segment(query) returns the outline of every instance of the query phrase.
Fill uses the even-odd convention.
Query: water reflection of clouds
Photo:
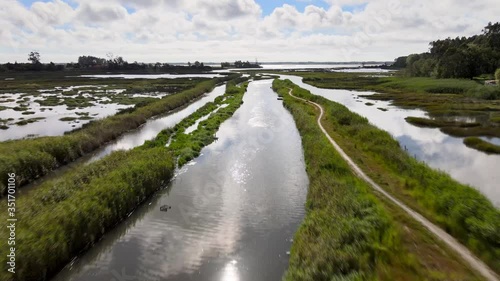
[[[130,219],[134,222],[115,238],[99,244],[90,251],[99,253],[76,265],[72,272],[63,272],[74,280],[109,280],[126,267],[126,274],[138,280],[253,280],[265,271],[268,280],[279,280],[285,269],[290,241],[304,214],[304,204],[307,191],[307,179],[299,136],[291,117],[279,104],[269,87],[270,81],[263,84],[251,83],[244,105],[228,120],[222,124],[218,132],[219,140],[204,148],[201,156],[196,159],[197,165],[186,166],[178,173],[169,190],[162,192],[160,197],[144,208],[140,208]],[[266,101],[262,111],[272,119],[270,128],[252,127],[249,123],[253,110],[262,100]],[[264,142],[257,135],[262,132],[271,132],[275,134]],[[160,212],[159,207],[165,204],[173,205],[169,213]],[[88,277],[94,273],[101,274],[95,277]],[[83,272],[81,279],[76,272]],[[247,177],[241,181],[243,173]],[[236,177],[230,173],[236,171]]]

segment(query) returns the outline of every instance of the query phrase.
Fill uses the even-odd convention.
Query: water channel
[[[308,183],[302,151],[301,140],[292,118],[270,88],[271,79],[250,83],[242,105],[231,118],[222,124],[217,134],[218,140],[202,150],[202,155],[180,170],[173,181],[146,204],[134,212],[126,221],[110,232],[89,251],[64,269],[54,280],[98,280],[219,280],[223,281],[280,280],[287,267],[292,238],[304,216],[304,207]]]
[[[472,186],[480,191],[493,202],[496,206],[500,207],[500,190],[499,186],[500,176],[498,169],[500,162],[500,155],[491,155],[469,148],[463,144],[463,138],[452,137],[443,133],[438,129],[416,127],[406,122],[405,118],[409,116],[422,117],[427,117],[426,111],[403,109],[392,105],[387,101],[377,101],[366,99],[359,96],[376,94],[372,92],[366,92],[318,88],[302,82],[302,77],[282,75],[281,79],[289,79],[301,87],[310,91],[314,94],[322,96],[330,100],[343,104],[351,110],[365,117],[374,125],[388,132],[400,142],[401,146],[407,149],[409,154],[426,163],[432,167],[446,172],[459,181]],[[499,142],[499,138],[485,140],[495,143]],[[365,103],[374,103],[371,107]]]

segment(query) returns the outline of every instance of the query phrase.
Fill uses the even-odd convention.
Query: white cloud
[[[193,0],[189,1],[173,0],[76,0],[77,7],[73,8],[62,0],[37,2],[28,8],[13,0],[1,0],[0,5],[0,61],[25,61],[27,53],[32,49],[40,50],[43,61],[75,61],[80,54],[90,54],[103,56],[110,51],[132,61],[218,61],[238,59],[252,60],[256,57],[261,61],[311,61],[390,60],[400,55],[427,50],[429,41],[441,38],[476,34],[490,21],[497,19],[500,9],[495,0],[470,1],[462,0],[423,1],[383,0],[324,0],[329,3],[328,9],[310,5],[300,12],[294,5],[295,0],[274,9],[271,14],[264,16],[261,7],[253,0]],[[364,4],[364,10],[346,11],[347,7]]]
[[[90,24],[105,22],[110,22],[112,21],[125,19],[128,15],[127,9],[118,4],[113,4],[87,3],[82,3],[77,10],[77,17],[78,19]]]

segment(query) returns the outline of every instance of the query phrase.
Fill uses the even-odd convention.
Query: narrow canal
[[[271,89],[271,79],[250,83],[243,105],[230,119],[223,123],[217,135],[218,141],[204,148],[201,156],[181,169],[171,183],[107,235],[89,251],[69,265],[52,280],[107,280],[139,280],[143,281],[164,280],[218,280],[223,281],[280,280],[287,267],[292,238],[303,217],[308,184],[300,137],[291,116],[284,108]]]
[[[209,102],[213,102],[217,97],[223,95],[226,89],[226,85],[222,85],[214,88],[213,90],[194,102],[176,111],[167,113],[151,118],[144,124],[135,130],[130,131],[124,134],[94,151],[78,159],[51,172],[47,175],[27,185],[20,189],[19,194],[24,195],[34,190],[40,185],[45,182],[59,177],[66,173],[86,164],[91,163],[103,158],[115,151],[120,150],[128,150],[144,144],[144,142],[155,138],[162,130],[173,127],[183,119],[191,114]]]

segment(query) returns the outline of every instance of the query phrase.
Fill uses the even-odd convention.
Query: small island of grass
[[[484,152],[490,154],[500,154],[500,146],[498,145],[493,144],[482,139],[477,137],[468,137],[464,139],[464,144],[468,147]]]

